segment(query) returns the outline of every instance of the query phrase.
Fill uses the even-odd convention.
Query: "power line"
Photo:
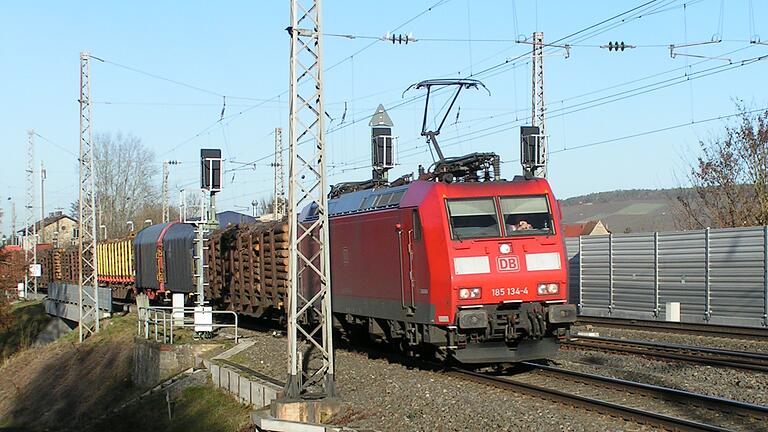
[[[184,140],[162,155],[165,155],[174,151],[183,145],[197,138],[214,127],[224,119],[238,117],[262,105],[267,102],[272,101],[287,93],[287,90],[272,98],[265,100],[261,103],[248,108],[228,117],[224,117],[209,125],[189,138]],[[615,15],[600,22],[579,30],[559,39],[551,44],[560,42],[606,23],[657,2],[661,0],[651,0],[636,7]],[[451,0],[442,0],[435,3],[415,16],[407,20],[390,31],[395,32],[403,27],[436,8],[445,4]],[[366,50],[376,44],[380,40],[375,40],[369,44],[342,60],[323,70],[329,71],[351,58]],[[481,71],[472,76],[478,76],[522,58],[527,57],[530,51],[512,59],[508,59],[504,62]],[[327,135],[357,123],[363,118],[346,123],[328,131]],[[395,106],[394,108],[415,102],[423,98],[423,95],[419,95]],[[265,158],[273,157],[272,153]],[[625,24],[623,22],[618,25]]]
[[[640,137],[699,124],[751,114],[768,111],[768,107],[763,107],[763,108],[746,111],[741,111],[729,114],[712,117],[700,120],[686,122],[674,125],[646,131],[615,138],[588,143],[550,152],[551,153],[560,153],[568,151],[586,148],[609,143]],[[506,160],[501,163],[505,163],[515,162],[519,160]]]
[[[183,145],[195,139],[214,127],[217,124],[225,119],[233,119],[261,106],[266,103],[273,101],[288,93],[288,89],[271,98],[264,100],[260,103],[245,109],[235,114],[221,118],[215,122],[209,125],[189,138],[185,139],[162,155],[165,155],[174,151]],[[393,32],[398,30],[416,19],[451,0],[440,0],[428,8],[391,30]],[[355,56],[374,45],[377,41],[374,42],[361,49],[344,59],[331,66],[324,69],[324,72],[329,71],[346,61],[346,60]],[[267,156],[266,158],[271,158],[274,153]],[[213,93],[217,95],[223,96],[215,92]]]
[[[642,17],[674,9],[682,6],[663,8],[676,2],[679,0],[665,0],[662,4],[654,5],[662,0],[651,0],[599,22],[573,32],[546,45],[553,45],[575,36],[582,35],[578,40],[582,41],[590,38],[609,30],[625,24],[633,20],[642,18]],[[493,71],[503,66],[508,66],[515,67],[527,63],[530,50],[512,59],[507,59],[503,62],[480,71],[472,75],[478,77]],[[398,108],[418,101],[424,97],[424,95],[419,95],[395,104],[389,109],[394,110]],[[362,117],[358,119],[341,125],[328,131],[328,135],[355,124],[366,119]],[[463,135],[446,139],[446,141],[454,141],[459,138],[469,136],[488,129],[486,128]],[[630,15],[619,22],[602,29],[598,27],[629,14]],[[489,77],[495,76],[507,70],[493,72]],[[522,64],[517,61],[522,59],[527,59]],[[503,124],[490,127],[497,128],[503,126]],[[491,134],[487,134],[475,138],[483,137]],[[269,155],[263,159],[273,156]],[[418,145],[415,149],[419,149]]]
[[[222,103],[207,103],[181,102],[177,103],[171,102],[162,102],[140,101],[113,101],[103,100],[101,101],[93,101],[92,104],[107,105],[127,105],[150,106],[180,106],[184,107],[188,106],[193,107],[197,106],[204,107],[210,107],[212,106],[221,107]],[[228,104],[227,107],[254,107],[254,104]],[[286,104],[280,104],[283,106],[276,106],[275,108],[283,109]]]
[[[399,30],[422,16],[438,7],[444,5],[452,0],[440,0],[424,10],[399,25],[393,29],[388,32],[393,33]],[[335,63],[329,67],[325,68],[323,72],[327,72],[333,69],[356,56],[381,41],[382,40],[374,40],[374,41],[360,49],[356,51],[352,54]]]
[[[595,24],[570,34],[552,43],[559,42],[574,36],[581,35],[580,40],[585,40],[592,37],[633,20],[663,12],[681,7],[683,5],[670,6],[678,0],[668,1],[661,4],[655,5],[659,0],[646,2],[636,7]],[[640,12],[624,19],[620,23],[615,23],[605,28],[597,28],[614,19],[631,13],[636,11]],[[423,96],[417,96],[396,104],[392,109],[404,106],[420,100]],[[526,52],[516,59],[507,60],[498,66],[508,65],[517,67],[516,66],[520,65],[516,60],[527,56],[530,53]],[[335,128],[329,130],[328,134],[333,133],[365,119],[361,119],[352,122],[343,124]],[[486,73],[490,70],[484,70],[473,74],[476,76]],[[274,155],[268,155],[261,159],[265,160]],[[342,171],[354,170],[358,168],[347,168]],[[561,111],[567,109],[572,107],[562,107]],[[699,2],[697,1],[687,3],[690,5]],[[504,71],[500,71],[491,76],[495,76]],[[580,110],[592,108],[590,107],[580,108]],[[602,89],[598,91],[604,91],[607,89]],[[615,86],[626,85],[627,83]],[[658,45],[662,46],[666,47],[668,45]],[[582,97],[585,95],[580,95],[577,97]],[[613,102],[609,101],[601,104]],[[569,114],[565,112],[561,115]],[[653,45],[647,45],[648,48]],[[358,54],[356,53],[348,58]],[[647,77],[642,79],[649,79]]]
[[[265,101],[265,99],[250,97],[227,95],[222,93],[178,80],[166,77],[150,72],[145,71],[134,67],[115,62],[110,60],[95,56],[91,54],[90,57],[103,63],[109,64],[114,66],[156,79],[174,84],[207,94],[224,98],[258,101]]]
[[[80,157],[72,151],[43,136],[41,135],[36,131],[34,131],[34,135],[38,137],[52,145],[76,158]]]
[[[760,61],[765,60],[768,56],[761,56],[743,60],[739,64],[723,65],[696,72],[697,75],[691,74],[666,80],[621,92],[578,104],[549,111],[549,118],[555,118],[582,111],[651,92],[693,80],[739,68]],[[474,139],[482,138],[504,132],[516,127],[531,117],[523,118],[472,131],[465,134],[446,138],[444,147],[456,145],[456,141],[470,136]],[[409,157],[420,153],[420,148],[425,147],[418,145],[404,151],[409,153],[399,157]],[[637,93],[626,94],[632,92]],[[582,106],[586,104],[592,105]]]
[[[544,45],[554,45],[564,41],[572,37],[594,29],[608,22],[641,9],[643,13],[652,8],[642,9],[661,0],[650,0],[638,6],[610,17],[599,22],[578,30],[553,42]],[[470,75],[470,77],[479,77],[488,73],[500,67],[508,65],[515,67],[519,65],[518,60],[524,59],[526,60],[523,64],[527,63],[530,50],[513,58],[507,59],[503,62]],[[425,96],[421,95],[413,98],[403,103],[395,105],[392,109],[420,100]],[[363,120],[362,119],[348,123],[343,126],[329,131],[329,134],[345,127],[346,127]],[[663,0],[666,2],[656,7],[662,7],[675,2],[679,0]],[[615,25],[616,26],[626,24],[628,18]],[[638,19],[643,14],[631,17],[631,19]],[[498,75],[497,73],[490,77]]]

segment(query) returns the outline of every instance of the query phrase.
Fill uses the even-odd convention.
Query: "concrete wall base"
[[[205,359],[201,363],[209,370],[213,384],[217,387],[229,392],[244,404],[252,405],[258,409],[269,405],[283,395],[283,386],[254,371],[223,359],[209,360]]]
[[[195,366],[195,357],[219,345],[213,344],[196,344],[172,345],[146,340],[140,337],[136,337],[133,355],[133,371],[132,375],[133,383],[141,387],[152,386],[184,370]]]
[[[342,427],[327,425],[313,423],[299,422],[275,418],[271,416],[267,409],[254,411],[251,415],[252,423],[257,426],[257,430],[264,432],[352,432],[357,430],[347,427]]]
[[[275,400],[271,405],[271,415],[277,419],[295,422],[324,423],[340,411],[341,405],[338,399],[330,399],[292,401],[286,400]]]

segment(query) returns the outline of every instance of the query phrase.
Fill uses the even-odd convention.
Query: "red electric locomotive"
[[[391,121],[381,105],[372,120],[373,179],[366,182],[341,184],[332,188],[329,204],[332,306],[335,318],[350,333],[356,330],[398,345],[407,353],[426,348],[442,357],[452,357],[463,363],[480,364],[515,362],[550,357],[558,348],[560,339],[576,319],[576,305],[567,304],[567,257],[560,225],[561,211],[547,181],[530,174],[510,181],[500,180],[499,157],[492,153],[478,153],[452,158],[444,158],[436,139],[440,131],[426,131],[426,111],[422,131],[440,158],[428,171],[420,169],[418,181],[403,178],[388,184],[385,171],[392,166]],[[431,80],[414,86],[427,89],[427,109],[431,86],[457,86],[454,101],[462,89],[483,86],[476,80]],[[530,147],[523,146],[524,171],[528,174],[543,166],[530,158],[539,153],[538,142],[528,140]],[[315,217],[316,206],[309,206],[299,218],[307,222]]]
[[[352,192],[331,201],[330,208],[333,311],[344,325],[363,324],[370,334],[391,341],[398,341],[406,351],[427,345],[464,363],[514,362],[548,357],[558,349],[558,340],[576,318],[576,306],[567,304],[567,257],[559,225],[560,211],[546,179],[521,180],[446,184],[432,181],[415,181],[405,186]]]

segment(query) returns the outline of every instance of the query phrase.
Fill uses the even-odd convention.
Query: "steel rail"
[[[768,372],[768,354],[728,350],[673,344],[668,344],[653,342],[589,336],[576,336],[564,342],[564,346],[622,352],[692,362],[709,365],[730,367],[764,372]]]
[[[724,337],[768,341],[768,328],[758,328],[689,323],[613,318],[579,316],[576,324],[588,324],[607,327],[659,331],[692,334],[713,337]]]
[[[532,396],[570,405],[585,409],[615,416],[622,419],[642,424],[678,431],[702,431],[723,432],[729,430],[720,427],[652,412],[611,402],[570,393],[543,386],[517,381],[508,378],[485,374],[456,368],[452,368],[446,372],[461,379],[468,379],[480,383],[514,391]]]
[[[695,404],[707,409],[713,409],[723,412],[733,413],[733,410],[737,410],[743,415],[747,415],[763,421],[768,425],[768,406],[759,405],[682,390],[615,378],[581,372],[529,362],[522,362],[523,365],[555,375],[565,379],[575,379],[593,385],[624,388],[634,392],[638,390],[645,392],[651,397],[656,398],[660,397],[665,401],[676,400],[687,405]]]

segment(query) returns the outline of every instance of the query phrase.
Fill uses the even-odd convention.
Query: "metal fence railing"
[[[238,328],[238,315],[233,311],[225,311],[213,310],[207,307],[203,309],[196,307],[152,306],[148,307],[140,306],[138,310],[137,327],[137,335],[142,335],[147,339],[154,335],[154,341],[172,344],[174,343],[174,328],[194,328],[196,332],[211,332],[217,328],[233,328],[235,343],[239,341]],[[226,323],[216,322],[212,319],[214,315],[230,315],[234,318],[233,323]]]
[[[680,303],[680,320],[686,322],[755,327],[768,327],[768,227],[748,227],[750,228],[710,229],[693,231],[587,236],[566,239],[569,264],[570,301],[579,306],[580,315],[587,316],[653,320],[663,320],[669,303]]]

